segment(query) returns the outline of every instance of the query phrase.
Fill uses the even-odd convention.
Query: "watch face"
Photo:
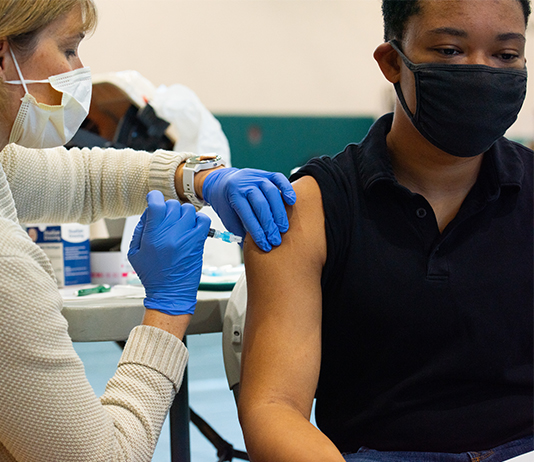
[[[193,157],[187,160],[187,163],[192,164],[199,164],[212,163],[217,161],[221,159],[221,157],[215,154],[205,154],[207,155],[197,156]]]

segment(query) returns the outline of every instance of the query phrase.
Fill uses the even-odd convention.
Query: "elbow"
[[[274,461],[267,456],[271,452],[268,450],[269,443],[266,438],[266,437],[270,432],[266,425],[267,421],[263,418],[262,414],[258,414],[250,409],[243,409],[240,405],[238,408],[238,414],[239,420],[242,430],[247,453],[251,462],[272,462]]]

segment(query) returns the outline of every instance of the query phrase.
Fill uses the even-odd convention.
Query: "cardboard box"
[[[90,257],[89,225],[84,225],[72,223],[71,224],[53,225],[48,224],[36,225],[27,225],[27,232],[35,243],[41,247],[51,261],[58,283],[59,287],[78,284],[86,284],[91,282]]]

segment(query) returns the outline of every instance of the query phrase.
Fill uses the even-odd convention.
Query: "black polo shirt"
[[[317,394],[316,421],[342,452],[356,452],[362,445],[380,450],[455,452],[487,449],[533,433],[533,151],[502,137],[484,156],[479,177],[456,216],[441,234],[431,207],[425,198],[408,190],[396,182],[385,143],[392,121],[391,113],[378,120],[360,145],[351,145],[335,157],[314,158],[293,177],[312,175],[320,185],[325,215],[327,258],[322,277],[323,303],[322,364]]]

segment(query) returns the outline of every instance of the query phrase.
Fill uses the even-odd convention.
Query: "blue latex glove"
[[[147,198],[148,206],[135,229],[128,254],[128,258],[139,277],[146,291],[145,308],[158,310],[169,315],[192,314],[196,306],[196,297],[202,271],[202,256],[211,221],[205,214],[197,213],[191,204],[181,205],[176,199],[165,202],[162,192],[154,190],[148,193]]]
[[[284,204],[293,205],[296,200],[296,195],[288,179],[282,174],[253,169],[222,168],[214,171],[205,178],[202,191],[204,200],[209,203],[220,217],[229,231],[244,238],[247,231],[261,249],[265,251],[271,251],[272,245],[277,246],[281,244],[281,234],[288,230],[289,224]]]

